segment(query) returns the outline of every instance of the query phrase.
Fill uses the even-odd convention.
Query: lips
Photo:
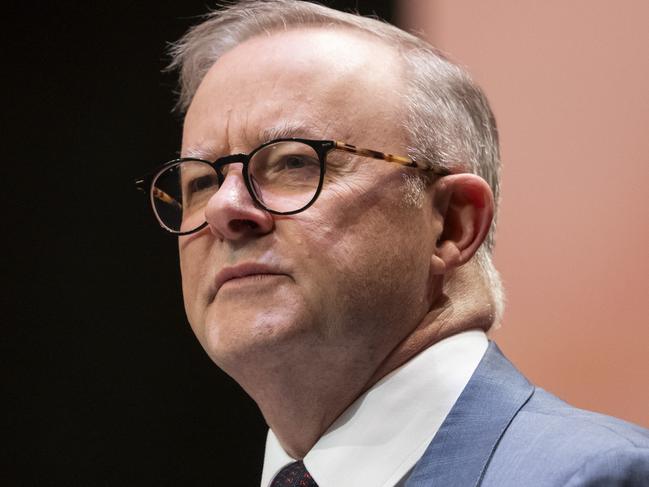
[[[214,298],[224,284],[232,280],[250,276],[279,275],[286,275],[286,274],[273,267],[257,263],[244,263],[239,265],[223,268],[218,272],[214,281],[210,294],[212,299]]]

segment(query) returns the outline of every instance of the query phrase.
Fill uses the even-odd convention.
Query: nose
[[[270,213],[256,205],[246,187],[242,171],[242,164],[235,163],[229,165],[226,176],[219,190],[210,198],[205,209],[205,217],[209,228],[213,235],[222,240],[230,240],[234,241],[266,234],[273,230],[274,220]]]

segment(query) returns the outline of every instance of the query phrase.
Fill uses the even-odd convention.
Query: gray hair
[[[168,68],[179,71],[179,97],[176,109],[182,113],[187,109],[203,77],[220,56],[250,38],[296,27],[313,26],[342,27],[370,34],[398,50],[404,61],[404,79],[408,86],[403,95],[408,114],[403,122],[408,136],[409,155],[414,159],[431,165],[447,167],[455,172],[471,172],[484,178],[491,188],[498,207],[500,188],[500,161],[498,136],[495,119],[483,92],[471,79],[464,69],[452,62],[443,54],[421,39],[385,22],[375,19],[338,11],[320,5],[298,0],[243,0],[207,14],[205,21],[191,28],[170,50],[172,60]],[[492,323],[499,324],[504,310],[504,295],[502,283],[491,257],[494,244],[495,219],[485,241],[478,251],[475,258],[486,285],[492,294]]]

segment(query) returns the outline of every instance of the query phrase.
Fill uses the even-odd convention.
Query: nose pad
[[[238,240],[243,238],[263,235],[270,232],[274,227],[274,221],[271,214],[256,204],[246,185],[243,173],[243,163],[230,163],[221,169],[224,179],[219,189],[208,201],[205,211],[205,218],[212,233],[222,240]]]

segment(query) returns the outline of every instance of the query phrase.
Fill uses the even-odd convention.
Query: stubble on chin
[[[263,295],[252,296],[240,300],[217,297],[205,311],[202,329],[204,337],[202,343],[208,354],[216,364],[231,376],[237,375],[248,369],[256,367],[270,367],[274,363],[279,364],[304,343],[309,340],[311,321],[308,307],[300,296],[296,295],[290,283],[285,283],[284,287]]]

